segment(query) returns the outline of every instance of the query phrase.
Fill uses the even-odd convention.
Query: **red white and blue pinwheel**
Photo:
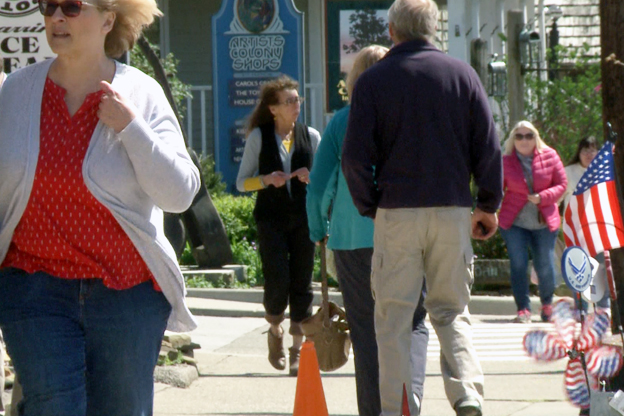
[[[622,354],[618,348],[600,344],[610,325],[610,317],[605,311],[599,310],[587,316],[583,321],[580,332],[577,337],[576,331],[579,315],[571,299],[562,299],[555,304],[551,321],[555,325],[556,333],[540,330],[528,331],[523,340],[524,348],[528,355],[540,361],[553,361],[569,356],[569,361],[565,371],[565,390],[570,401],[575,405],[584,409],[590,408],[590,393],[587,386],[593,390],[598,390],[600,380],[612,378],[619,372],[623,362]],[[587,379],[583,366],[583,355],[587,370]]]

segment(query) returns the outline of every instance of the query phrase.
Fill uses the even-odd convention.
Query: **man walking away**
[[[432,0],[396,0],[389,10],[389,27],[394,46],[382,60],[361,75],[355,86],[342,158],[342,168],[355,204],[361,214],[375,219],[374,252],[372,263],[372,287],[375,297],[375,325],[379,349],[380,389],[383,416],[400,416],[404,386],[412,413],[417,413],[410,386],[410,367],[409,363],[411,323],[425,275],[428,289],[425,305],[441,345],[441,370],[448,400],[458,416],[481,416],[483,401],[483,373],[472,342],[472,330],[467,306],[473,281],[473,253],[470,237],[483,240],[493,236],[498,226],[496,211],[502,198],[502,172],[501,151],[487,97],[476,73],[469,65],[442,53],[429,42],[436,34],[438,7]],[[478,188],[476,207],[472,214],[471,177]]]

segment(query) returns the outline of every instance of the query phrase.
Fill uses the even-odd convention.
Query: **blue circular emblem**
[[[267,29],[273,20],[276,10],[274,0],[238,0],[237,7],[237,13],[241,23],[245,29],[252,33],[259,33]]]
[[[584,250],[577,246],[567,247],[563,253],[561,261],[561,269],[563,278],[569,288],[576,292],[583,292],[589,287],[592,279],[592,269],[589,257]]]

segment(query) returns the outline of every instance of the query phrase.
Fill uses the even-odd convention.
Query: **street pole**
[[[508,80],[509,102],[509,126],[511,127],[525,118],[524,107],[524,80],[522,75],[519,42],[519,35],[524,26],[524,15],[523,11],[517,10],[510,10],[507,14],[507,29],[508,59]]]
[[[557,76],[556,70],[558,66],[558,60],[556,47],[559,45],[559,33],[557,23],[558,17],[553,17],[553,21],[552,28],[549,35],[549,46],[551,54],[550,55],[549,64],[548,79],[553,82]]]
[[[609,137],[607,122],[611,123],[614,131],[617,135],[614,154],[614,162],[619,193],[620,208],[624,207],[622,199],[622,187],[624,183],[624,67],[621,63],[624,59],[624,32],[620,30],[621,22],[621,17],[624,13],[624,3],[620,0],[600,0],[601,42],[601,61],[603,116],[604,136]],[[619,313],[619,321],[624,322],[624,252],[623,248],[611,250],[611,257],[614,281],[617,294],[617,305],[612,305],[612,314]],[[612,386],[616,389],[624,389],[624,370],[613,380]],[[619,329],[612,326],[613,333],[617,333]]]
[[[546,66],[545,62],[546,52],[546,35],[545,16],[545,12],[544,10],[545,6],[545,0],[539,0],[539,21],[540,35],[540,56],[541,58],[539,64],[539,79],[544,82],[546,73],[545,74],[544,70]]]
[[[488,83],[488,74],[487,70],[488,58],[488,50],[487,41],[480,38],[478,38],[471,41],[471,51],[470,55],[471,65],[475,70],[479,76],[484,87],[487,89]]]

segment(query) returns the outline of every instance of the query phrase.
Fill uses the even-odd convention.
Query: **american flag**
[[[565,242],[567,246],[577,245],[586,250],[592,257],[604,251],[624,246],[624,226],[617,194],[613,156],[613,143],[607,142],[592,161],[587,170],[580,180],[564,214],[564,232]]]

